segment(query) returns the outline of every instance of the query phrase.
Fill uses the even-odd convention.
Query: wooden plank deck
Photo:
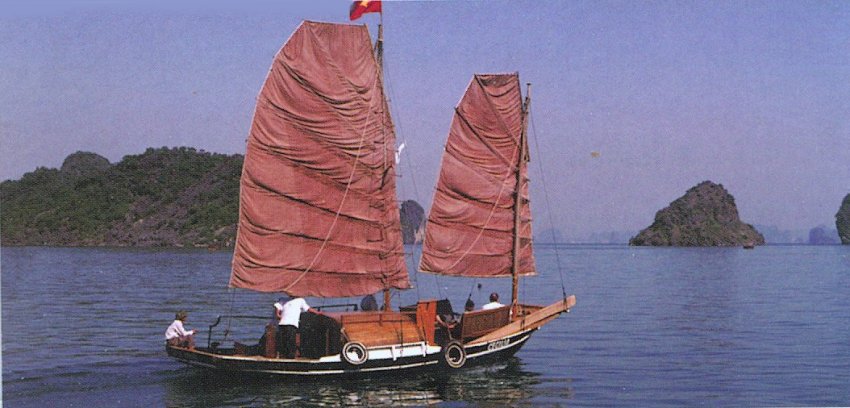
[[[415,319],[415,315],[395,312],[362,312],[339,316],[343,332],[348,341],[355,341],[363,343],[367,347],[381,346],[394,344],[419,342],[425,340],[425,336],[417,325]]]

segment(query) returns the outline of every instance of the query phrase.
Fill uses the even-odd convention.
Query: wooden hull
[[[312,359],[303,358],[289,359],[239,355],[234,354],[234,349],[211,349],[203,347],[191,349],[166,345],[168,355],[186,364],[223,374],[292,376],[299,377],[356,376],[422,370],[447,370],[480,364],[502,361],[515,354],[542,325],[568,310],[575,302],[574,296],[534,311],[489,334],[463,343],[454,342],[463,349],[462,360],[447,362],[447,345],[440,346],[422,342],[367,347],[368,355],[364,362],[355,365],[338,354]]]
[[[338,356],[330,356],[319,359],[274,359],[252,356],[232,356],[210,353],[201,348],[193,350],[178,347],[166,346],[168,355],[189,365],[212,370],[225,374],[230,373],[265,375],[304,376],[353,375],[409,370],[430,369],[449,369],[443,362],[440,347],[435,347],[424,355],[408,356],[394,358],[371,358],[361,365],[355,367],[344,361]],[[528,339],[535,329],[511,336],[499,342],[486,343],[464,348],[467,356],[465,366],[481,363],[498,361],[508,358],[518,351]]]

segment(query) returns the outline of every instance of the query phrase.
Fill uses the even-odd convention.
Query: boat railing
[[[270,321],[270,317],[266,316],[242,315],[218,315],[215,322],[208,326],[208,330],[207,347],[210,348],[212,343],[211,338],[213,329],[218,326],[221,322],[223,318],[228,319],[236,319],[255,320],[259,320]]]
[[[346,303],[344,304],[334,304],[318,306],[314,307],[314,309],[321,311],[326,310],[324,309],[345,308],[349,308],[353,307],[353,311],[358,311],[358,304],[354,303]]]
[[[214,323],[208,326],[207,348],[211,347],[212,343],[212,335],[213,329],[219,325],[223,319],[233,319],[256,320],[272,321],[269,316],[243,315],[218,315]],[[358,305],[355,303],[346,303],[342,304],[334,304],[318,306],[314,308],[320,311],[327,309],[342,308],[353,308],[354,311],[358,311]]]

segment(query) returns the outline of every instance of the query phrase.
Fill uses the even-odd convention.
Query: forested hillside
[[[68,156],[60,169],[39,168],[16,181],[6,181],[0,184],[0,229],[3,245],[110,246],[226,246],[232,244],[238,212],[238,193],[242,156],[206,153],[189,147],[149,149],[142,154],[125,156],[119,163],[111,164],[104,158],[92,153],[79,152]]]
[[[60,169],[40,168],[23,176],[20,180],[6,181],[0,184],[0,232],[3,246],[36,245],[63,246],[187,246],[220,248],[233,246],[238,216],[239,185],[243,156],[216,154],[185,147],[149,149],[142,154],[125,156],[120,162],[112,164],[105,158],[94,153],[78,152],[67,157]],[[423,210],[416,202],[409,201],[400,206],[405,239],[412,243],[415,232],[423,224]]]

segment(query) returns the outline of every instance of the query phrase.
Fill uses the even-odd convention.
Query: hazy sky
[[[398,194],[429,207],[444,142],[454,108],[474,72],[520,72],[522,82],[532,82],[532,205],[538,231],[549,226],[539,167],[543,167],[554,223],[569,237],[596,231],[638,230],[652,223],[655,212],[704,179],[721,183],[734,195],[743,221],[801,230],[824,224],[834,227],[834,216],[844,196],[850,192],[850,1],[655,1],[491,1],[396,1],[384,3],[388,91],[400,141],[407,142]],[[79,150],[95,152],[114,162],[152,146],[189,146],[220,153],[243,153],[256,97],[275,54],[302,19],[347,23],[348,0],[210,2],[5,0],[0,12],[0,179],[15,179],[39,166],[59,167],[67,155]],[[376,13],[360,19],[375,31]]]

